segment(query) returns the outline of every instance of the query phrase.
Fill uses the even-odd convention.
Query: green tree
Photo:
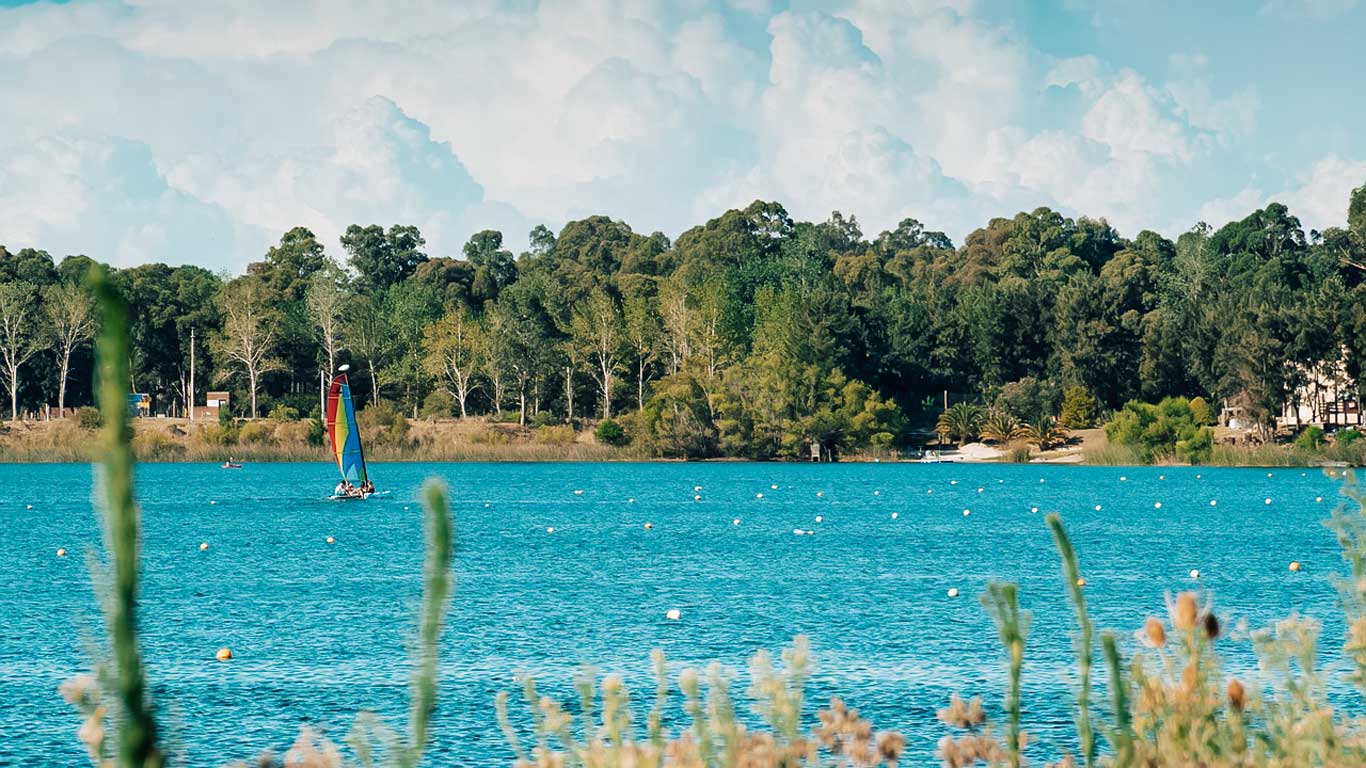
[[[46,337],[39,323],[34,300],[35,287],[27,281],[0,283],[0,374],[10,399],[11,419],[17,419],[21,368],[35,355],[44,350]]]
[[[254,418],[258,415],[257,398],[261,376],[281,368],[282,364],[273,356],[277,333],[277,317],[264,302],[266,287],[257,276],[245,276],[226,284],[218,296],[219,309],[224,319],[222,330],[213,340],[214,353],[227,364],[217,375],[220,382],[238,374],[246,375],[250,400],[249,417]]]
[[[956,403],[940,414],[937,426],[950,436],[956,439],[959,446],[965,445],[979,436],[981,424],[985,413],[984,409],[980,406],[967,403]]]
[[[72,354],[82,345],[93,340],[96,329],[94,310],[94,298],[87,291],[73,284],[67,283],[49,286],[43,290],[43,307],[46,317],[47,327],[52,334],[59,363],[58,394],[58,412],[64,413]],[[0,320],[4,313],[0,309]]]
[[[461,418],[468,417],[467,402],[477,387],[476,373],[482,368],[489,351],[488,331],[464,309],[455,309],[427,327],[423,341],[424,364],[428,372],[442,381],[458,406]]]
[[[1064,395],[1061,411],[1060,421],[1062,426],[1068,429],[1087,429],[1094,425],[1097,415],[1097,401],[1083,386],[1075,386],[1068,389]]]
[[[387,232],[378,225],[359,226],[354,224],[349,226],[340,239],[351,266],[358,274],[361,287],[368,291],[382,291],[412,275],[428,258],[423,249],[425,241],[416,227],[404,225],[392,225]]]

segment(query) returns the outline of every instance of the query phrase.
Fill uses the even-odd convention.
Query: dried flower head
[[[1174,608],[1172,612],[1172,619],[1174,627],[1184,632],[1194,631],[1199,615],[1198,603],[1196,594],[1192,592],[1183,592],[1177,596]]]
[[[1166,633],[1163,623],[1155,617],[1149,617],[1145,624],[1145,634],[1148,641],[1153,647],[1161,647],[1165,645],[1166,641]]]
[[[970,703],[964,702],[960,696],[953,694],[948,707],[939,710],[937,716],[940,721],[952,726],[964,729],[971,729],[986,722],[986,715],[982,705],[980,697],[974,697]]]
[[[1218,638],[1220,633],[1220,622],[1212,611],[1204,615],[1203,620],[1203,625],[1205,634],[1208,639],[1213,640]]]
[[[1227,688],[1227,692],[1229,704],[1234,710],[1241,711],[1245,708],[1246,700],[1246,691],[1244,686],[1238,679],[1231,679],[1228,684]]]

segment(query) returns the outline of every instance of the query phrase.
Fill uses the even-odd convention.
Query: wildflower
[[[59,694],[67,703],[75,705],[87,700],[96,692],[97,687],[95,679],[92,675],[79,675],[63,681],[59,687]]]
[[[1246,693],[1244,685],[1236,679],[1231,679],[1228,684],[1227,691],[1229,703],[1232,708],[1237,711],[1243,711],[1246,701]]]
[[[1204,614],[1203,620],[1204,630],[1207,637],[1211,640],[1217,639],[1220,632],[1220,624],[1216,616],[1211,612]]]
[[[1145,624],[1145,632],[1148,642],[1154,647],[1161,647],[1165,645],[1166,637],[1164,626],[1160,620],[1155,617],[1149,617]]]
[[[1194,631],[1199,615],[1196,595],[1192,592],[1184,592],[1177,596],[1175,607],[1172,613],[1173,626],[1184,632]]]
[[[899,733],[890,731],[879,733],[876,740],[877,757],[890,768],[897,768],[902,753],[906,745],[906,738]]]
[[[105,709],[103,705],[95,708],[83,723],[78,731],[78,738],[87,748],[93,758],[101,753],[105,735],[104,725]]]
[[[982,706],[980,697],[974,697],[970,703],[966,703],[956,694],[952,694],[949,707],[939,710],[937,714],[938,719],[946,724],[964,729],[970,729],[985,722],[986,716]]]

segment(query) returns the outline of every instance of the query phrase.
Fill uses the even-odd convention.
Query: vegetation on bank
[[[241,276],[221,277],[199,267],[152,264],[113,271],[111,281],[130,299],[130,389],[151,395],[153,412],[180,412],[190,391],[227,387],[236,417],[286,410],[316,417],[320,374],[350,363],[353,392],[363,406],[389,400],[404,415],[508,417],[525,426],[611,418],[634,447],[653,456],[802,458],[813,444],[832,454],[920,446],[944,407],[966,402],[995,407],[1033,386],[1049,391],[1047,413],[1004,408],[1031,428],[1046,414],[1070,430],[1136,402],[1201,396],[1211,404],[1235,399],[1251,422],[1265,428],[1315,373],[1361,379],[1366,340],[1366,186],[1353,191],[1345,225],[1307,234],[1291,211],[1276,203],[1218,227],[1200,223],[1173,241],[1149,230],[1125,237],[1102,219],[1067,217],[1046,208],[990,220],[959,245],[911,218],[875,236],[838,211],[822,222],[797,221],[777,202],[756,201],[669,238],[600,215],[569,222],[556,234],[538,225],[518,256],[495,230],[476,233],[459,254],[430,254],[414,226],[349,226],[338,259],[304,227],[291,229]],[[95,262],[78,254],[56,261],[41,249],[0,250],[0,379],[12,413],[41,411],[46,404],[86,405],[92,393],[89,298],[79,281]],[[195,339],[195,381],[190,381],[191,338]]]
[[[1366,722],[1335,707],[1326,693],[1338,674],[1366,692],[1366,500],[1349,480],[1348,491],[1358,508],[1339,508],[1330,520],[1351,571],[1338,585],[1348,629],[1343,661],[1324,667],[1318,662],[1320,625],[1312,619],[1291,617],[1251,634],[1259,665],[1254,677],[1239,679],[1226,673],[1219,648],[1230,642],[1208,595],[1186,591],[1170,599],[1166,617],[1133,617],[1141,640],[1132,652],[1117,633],[1097,630],[1089,620],[1084,569],[1057,515],[1047,518],[1059,552],[1064,588],[1075,611],[1074,739],[1075,753],[1038,756],[1030,744],[1030,712],[1022,685],[1022,668],[1030,652],[1030,615],[1015,584],[990,583],[981,598],[1002,642],[1007,681],[1000,721],[991,722],[980,699],[953,698],[937,715],[946,730],[936,753],[945,766],[1020,766],[1040,756],[1060,766],[1341,766],[1366,764]],[[747,694],[759,726],[747,726],[730,691],[732,676],[716,667],[666,676],[662,653],[654,655],[658,682],[644,725],[633,717],[631,696],[619,677],[580,677],[580,702],[565,705],[538,694],[533,679],[524,685],[530,725],[509,715],[507,694],[494,701],[516,768],[663,766],[682,768],[778,768],[782,766],[898,766],[907,741],[899,731],[880,731],[837,697],[811,721],[805,716],[808,645],[799,638],[777,666],[765,652],[755,656]],[[133,490],[133,458],[121,387],[128,355],[121,298],[105,283],[98,284],[105,326],[97,348],[102,375],[104,521],[109,562],[91,561],[107,628],[93,674],[65,682],[60,692],[81,715],[77,736],[96,767],[161,768],[167,761],[159,718],[168,703],[152,701],[138,628],[141,521]],[[430,484],[425,493],[427,552],[421,613],[416,636],[406,728],[394,729],[372,714],[359,716],[347,742],[356,765],[413,768],[421,764],[437,704],[440,637],[452,588],[453,530],[443,491]],[[257,765],[333,768],[348,762],[339,747],[304,730],[282,762],[266,753]],[[671,717],[679,692],[684,717]]]

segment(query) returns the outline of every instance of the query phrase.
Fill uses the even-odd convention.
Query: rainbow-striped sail
[[[326,416],[326,429],[332,450],[343,479],[357,486],[368,481],[365,462],[351,394],[346,375],[341,373],[331,382],[327,399]]]

